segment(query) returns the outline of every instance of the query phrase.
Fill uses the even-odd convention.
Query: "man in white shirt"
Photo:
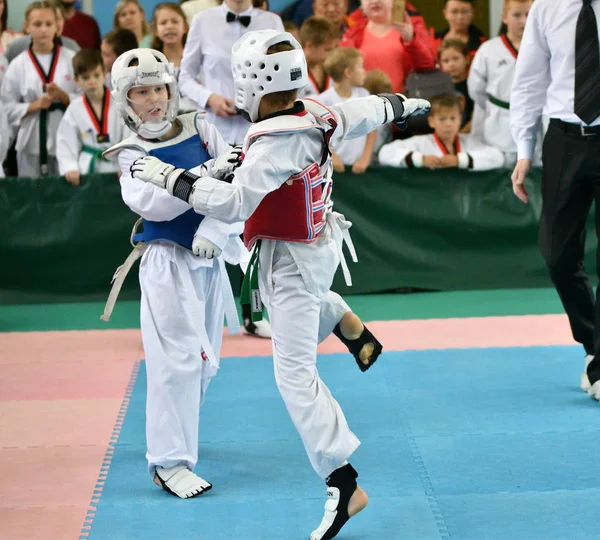
[[[529,14],[517,61],[511,97],[511,130],[518,149],[518,161],[512,176],[513,190],[518,198],[527,203],[528,197],[524,182],[530,167],[542,114],[549,117],[550,121],[543,148],[542,210],[539,239],[539,247],[569,319],[574,339],[582,344],[586,352],[585,369],[581,377],[581,388],[596,400],[600,400],[600,301],[596,301],[589,279],[583,268],[586,219],[593,200],[600,204],[600,49],[599,42],[600,0],[536,0]],[[596,215],[596,234],[600,237],[600,214]]]
[[[232,145],[242,145],[250,123],[238,113],[234,102],[235,90],[231,66],[232,47],[241,36],[251,31],[271,29],[284,31],[283,24],[278,14],[252,7],[252,0],[226,0],[220,5],[203,11],[194,16],[187,39],[180,67],[179,84],[182,95],[197,104],[198,108],[207,110],[207,119],[216,126],[225,141]],[[250,334],[265,338],[271,338],[270,326],[266,320],[252,322],[249,310],[246,305],[243,310],[244,329]],[[203,82],[198,82],[198,74]]]
[[[180,68],[179,82],[182,94],[197,104],[200,109],[206,109],[208,121],[214,123],[226,142],[232,145],[242,145],[250,123],[237,113],[234,101],[235,92],[231,67],[231,51],[234,44],[240,37],[250,31],[268,29],[284,31],[283,24],[279,16],[275,13],[252,7],[252,0],[226,0],[222,5],[200,12],[194,18],[187,39]],[[197,79],[200,73],[203,84],[199,83]]]

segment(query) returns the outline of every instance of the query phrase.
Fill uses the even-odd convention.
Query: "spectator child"
[[[462,41],[456,40],[445,40],[441,44],[438,50],[439,57],[442,71],[449,73],[452,79],[456,92],[461,98],[463,105],[463,112],[461,122],[461,133],[467,133],[470,131],[474,105],[473,101],[470,97],[467,86],[467,80],[469,69],[470,56],[467,47]]]
[[[104,37],[101,44],[101,52],[104,68],[106,72],[105,86],[111,90],[111,73],[112,67],[116,59],[123,53],[138,47],[136,35],[131,31],[123,28],[117,28],[107,33]]]
[[[502,20],[506,24],[507,32],[484,43],[475,55],[468,79],[468,90],[475,103],[474,125],[473,129],[486,143],[497,147],[505,153],[506,163],[509,168],[516,163],[517,148],[510,130],[510,100],[513,78],[518,52],[523,34],[527,17],[533,0],[505,0]]]
[[[171,2],[167,2],[156,5],[153,14],[153,20],[151,24],[153,34],[152,49],[161,51],[174,66],[177,79],[179,76],[179,69],[189,29],[186,18],[184,13],[179,5]],[[180,97],[179,106],[179,114],[196,111],[197,107],[194,102],[186,98]]]
[[[397,140],[382,147],[379,153],[379,160],[382,165],[405,168],[420,168],[425,167],[432,170],[443,168],[457,168],[478,171],[500,168],[504,166],[504,157],[501,151],[496,148],[486,145],[471,134],[459,134],[462,113],[461,108],[461,101],[458,95],[447,94],[431,98],[431,111],[428,118],[429,125],[434,130],[433,134],[415,136],[402,140]]]
[[[445,0],[445,6],[443,10],[444,17],[448,23],[448,27],[440,31],[434,33],[433,42],[434,51],[438,54],[438,49],[441,43],[446,39],[459,40],[466,44],[468,52],[472,58],[479,47],[487,39],[483,32],[477,27],[472,24],[475,12],[473,4],[473,0]]]
[[[60,174],[70,183],[75,186],[79,185],[81,174],[117,172],[118,168],[116,164],[105,159],[101,154],[106,150],[123,139],[126,133],[125,125],[118,114],[109,90],[105,87],[104,82],[106,73],[101,54],[96,49],[83,49],[77,53],[73,59],[73,69],[76,83],[85,94],[73,100],[68,107],[59,125],[57,135],[57,156]]]
[[[300,28],[300,43],[304,51],[308,68],[308,75],[309,83],[299,93],[299,98],[310,96],[315,96],[322,93],[330,87],[331,83],[330,76],[325,72],[324,63],[328,55],[337,45],[338,38],[335,29],[328,20],[322,17],[311,16],[304,22]]]
[[[371,95],[383,94],[388,93],[393,93],[393,88],[391,80],[387,74],[382,70],[378,69],[374,69],[366,73],[364,86]],[[393,131],[392,124],[386,124],[376,129],[376,137],[373,154],[373,163],[379,163],[378,157],[378,153],[381,147],[385,144],[392,141],[393,137]]]
[[[362,56],[356,48],[337,48],[332,51],[325,61],[324,66],[326,72],[334,82],[333,86],[318,96],[317,100],[327,107],[339,104],[352,99],[369,96],[369,92],[363,87],[365,79],[365,73]],[[364,173],[370,164],[376,138],[376,130],[368,134],[341,142],[332,153],[333,168],[335,172],[344,172],[346,165],[352,165],[352,173],[359,174]]]

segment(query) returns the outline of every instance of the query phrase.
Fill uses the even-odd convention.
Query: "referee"
[[[543,114],[550,118],[548,130],[543,143],[542,210],[539,234],[539,247],[569,320],[573,336],[585,349],[585,369],[581,377],[581,389],[600,402],[600,307],[583,266],[586,222],[592,202],[596,201],[596,236],[600,234],[600,55],[599,40],[600,0],[536,0],[529,14],[516,66],[511,98],[511,130],[518,149],[518,161],[512,176],[513,191],[523,203],[528,201],[525,179],[531,165],[536,136]],[[597,251],[597,265],[600,270],[600,251]]]

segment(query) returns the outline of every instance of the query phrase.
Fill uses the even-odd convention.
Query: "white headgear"
[[[111,71],[112,95],[120,115],[131,130],[143,137],[150,139],[159,137],[168,133],[179,109],[179,91],[174,67],[163,53],[152,49],[138,48],[126,52],[119,56],[114,63]],[[169,94],[165,119],[159,122],[151,122],[145,121],[134,112],[127,97],[129,90],[134,87],[163,85],[167,86]],[[138,65],[131,66],[132,61]]]
[[[302,48],[295,38],[290,33],[273,30],[261,30],[247,33],[240,38],[234,45],[232,49],[232,69],[235,86],[235,101],[238,108],[246,118],[254,123],[258,118],[259,105],[263,96],[270,93],[303,88],[308,82],[307,64]],[[271,46],[286,42],[290,44],[294,50],[267,55],[267,51]]]

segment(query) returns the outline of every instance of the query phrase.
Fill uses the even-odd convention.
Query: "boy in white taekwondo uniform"
[[[413,136],[407,139],[398,140],[382,146],[379,152],[379,162],[383,165],[405,168],[419,168],[424,167],[432,169],[445,168],[457,168],[478,171],[500,168],[504,166],[504,155],[499,149],[485,144],[476,137],[470,134],[459,134],[462,115],[462,104],[457,95],[453,94],[439,95],[431,99],[431,110],[428,120],[429,126],[435,130],[433,134]]]
[[[469,94],[475,103],[475,108],[471,133],[481,138],[486,144],[499,148],[505,155],[505,167],[512,168],[516,162],[517,148],[510,130],[510,98],[514,73],[519,49],[529,11],[534,0],[505,0],[502,18],[507,28],[507,32],[482,44],[474,56],[467,81]],[[541,148],[537,148],[536,164],[541,166]]]
[[[177,117],[179,94],[173,66],[162,53],[151,49],[135,49],[120,55],[112,69],[112,83],[115,105],[130,129],[137,134],[109,149],[104,156],[117,161],[122,174],[120,180],[124,202],[143,219],[143,232],[132,237],[140,241],[126,262],[114,275],[119,285],[136,258],[142,253],[139,275],[141,290],[141,328],[148,380],[146,410],[147,461],[154,482],[170,493],[183,498],[194,497],[211,488],[211,484],[192,472],[197,460],[199,411],[211,378],[218,370],[225,312],[231,333],[239,332],[234,300],[223,258],[233,264],[238,264],[249,255],[239,238],[242,228],[241,224],[228,225],[197,213],[186,203],[151,185],[132,178],[130,171],[133,161],[142,156],[156,156],[177,167],[190,168],[201,174],[223,176],[232,172],[237,154],[222,139],[216,129],[199,114],[191,113]],[[114,287],[102,318],[107,321],[116,296]]]
[[[264,298],[271,322],[275,379],[288,411],[302,439],[313,468],[326,481],[328,498],[322,523],[311,535],[311,540],[326,540],[335,536],[350,517],[367,506],[367,495],[356,484],[357,473],[347,461],[360,443],[349,428],[341,408],[316,372],[317,344],[336,329],[367,370],[381,350],[380,345],[339,296],[329,290],[338,264],[348,273],[342,254],[343,239],[351,245],[347,229],[352,225],[331,208],[331,161],[328,146],[332,148],[344,139],[363,135],[388,122],[404,120],[408,115],[426,113],[430,103],[392,94],[352,100],[328,109],[313,100],[295,101],[297,90],[307,84],[307,66],[301,47],[291,34],[268,30],[246,34],[233,48],[232,66],[236,88],[236,104],[254,124],[244,141],[245,157],[230,183],[207,178],[199,179],[189,172],[163,163],[153,157],[138,159],[131,168],[133,176],[166,188],[168,192],[190,203],[197,212],[227,221],[246,220],[244,235],[247,245],[255,245],[250,268],[251,281],[259,281],[252,291],[252,299]],[[260,302],[254,302],[253,310],[260,311]]]
[[[122,140],[126,135],[134,135],[126,126],[116,108],[110,92],[104,85],[105,71],[100,51],[92,49],[83,49],[76,54],[73,60],[75,80],[84,93],[82,97],[75,98],[69,105],[59,125],[57,135],[57,157],[61,176],[65,176],[68,182],[79,186],[81,174],[118,172],[117,164],[103,157],[103,152]]]

